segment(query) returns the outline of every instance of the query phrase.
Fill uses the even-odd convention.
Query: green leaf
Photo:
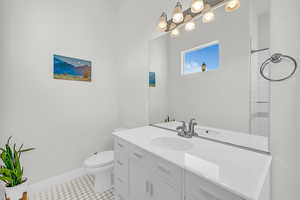
[[[19,148],[18,152],[20,152],[23,147],[23,143]]]
[[[8,146],[12,137],[11,135],[8,139],[7,143],[6,143]]]
[[[8,185],[10,185],[12,183],[12,179],[7,177],[4,177],[0,176],[0,180],[7,184]]]
[[[4,148],[0,148],[0,158],[3,162],[3,166],[0,166],[0,181],[4,182],[8,187],[12,187],[23,183],[26,180],[23,180],[23,168],[21,165],[20,161],[20,157],[21,153],[29,151],[34,150],[34,148],[22,149],[23,147],[23,143],[17,150],[17,145],[15,144],[11,145],[10,142],[11,138],[10,136]]]
[[[36,149],[34,148],[27,148],[29,149],[25,149],[18,151],[24,153],[22,152],[26,152],[31,151]]]

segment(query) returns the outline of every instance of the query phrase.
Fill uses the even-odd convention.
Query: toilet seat
[[[114,152],[112,151],[103,151],[105,152],[100,152],[91,156],[92,157],[87,158],[84,162],[84,166],[88,168],[98,168],[107,166],[113,164],[114,158]]]

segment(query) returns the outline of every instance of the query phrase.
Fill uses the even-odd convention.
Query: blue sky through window
[[[219,68],[219,44],[217,43],[218,44],[213,44],[203,48],[202,47],[188,51],[184,52],[184,59],[183,74],[189,74],[203,71],[201,67],[204,62],[206,65],[206,71],[213,70]]]

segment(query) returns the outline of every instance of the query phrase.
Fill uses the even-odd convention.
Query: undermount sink
[[[158,137],[160,138],[156,138],[152,140],[151,139],[151,144],[158,147],[170,150],[181,151],[185,151],[190,149],[193,148],[194,145],[192,143],[185,140],[179,138],[167,137]]]

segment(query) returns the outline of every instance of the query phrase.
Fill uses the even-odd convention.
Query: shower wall
[[[270,130],[270,83],[262,78],[259,72],[260,67],[264,61],[270,57],[270,53],[269,49],[270,43],[270,17],[269,9],[265,9],[260,10],[256,9],[257,7],[257,1],[252,1],[251,10],[251,18],[252,20],[250,24],[251,26],[251,46],[253,51],[251,55],[251,98],[250,102],[251,106],[250,129],[251,134],[259,135],[264,136],[269,136]],[[268,6],[264,7],[268,8]],[[268,73],[268,71],[265,72]]]

